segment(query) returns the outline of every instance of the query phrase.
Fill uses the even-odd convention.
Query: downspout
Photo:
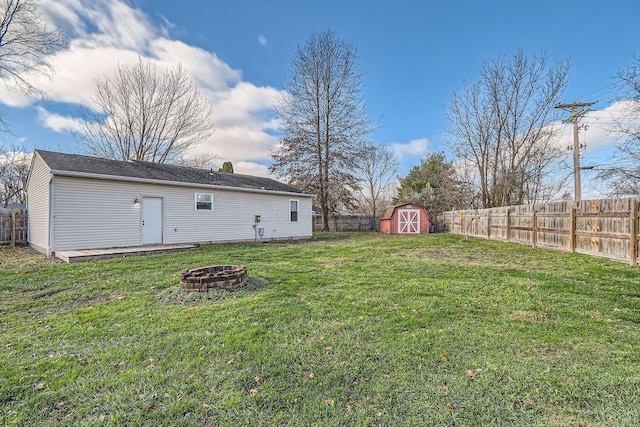
[[[48,231],[48,238],[46,252],[46,256],[52,256],[52,249],[54,241],[53,237],[54,209],[54,177],[53,173],[50,173],[49,190],[49,200]]]

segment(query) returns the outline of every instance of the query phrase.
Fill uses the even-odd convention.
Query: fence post
[[[510,242],[511,224],[511,220],[510,222],[511,216],[511,212],[508,208],[506,218],[507,223],[506,226],[507,242]]]
[[[16,240],[16,227],[17,229],[16,222],[16,210],[12,210],[11,215],[11,225],[10,223],[11,231],[11,246],[15,248]]]
[[[640,202],[636,200],[633,200],[631,205],[630,220],[630,265],[634,265],[637,263],[638,239],[638,205]]]
[[[575,252],[576,237],[576,208],[571,208],[570,213],[570,221],[569,238],[570,250],[571,252]]]
[[[487,239],[491,240],[491,210],[488,210],[487,213]]]
[[[533,248],[537,248],[537,214],[535,209],[533,209],[532,212],[531,222],[532,234],[532,246]]]

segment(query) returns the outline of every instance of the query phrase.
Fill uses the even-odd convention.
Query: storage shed
[[[27,186],[27,197],[29,244],[37,250],[51,256],[54,251],[126,247],[155,244],[200,243],[265,239],[298,239],[312,237],[312,195],[272,179],[231,173],[139,161],[118,161],[80,155],[36,150],[33,156]]]
[[[429,234],[429,217],[425,208],[414,204],[406,203],[388,208],[384,212],[380,220],[380,232],[387,234]]]

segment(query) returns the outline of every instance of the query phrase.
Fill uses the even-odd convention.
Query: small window
[[[212,194],[204,193],[195,193],[195,209],[198,211],[202,210],[209,211],[213,211],[213,198]]]
[[[298,201],[296,200],[290,200],[290,221],[293,222],[298,222]]]

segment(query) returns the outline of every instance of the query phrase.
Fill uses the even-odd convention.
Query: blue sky
[[[93,79],[112,73],[118,65],[136,61],[139,55],[151,59],[162,68],[182,63],[214,106],[215,132],[209,140],[194,151],[218,154],[220,161],[231,160],[237,171],[265,175],[269,152],[277,142],[277,123],[269,107],[283,86],[297,45],[304,43],[310,33],[330,28],[359,48],[365,87],[363,94],[372,118],[381,120],[373,140],[393,146],[401,160],[401,174],[405,174],[427,152],[444,150],[445,107],[453,91],[461,86],[464,80],[476,80],[481,62],[503,55],[509,57],[521,49],[530,56],[545,50],[552,61],[568,57],[572,65],[569,84],[563,97],[564,102],[597,100],[596,111],[584,119],[591,126],[582,136],[588,145],[583,155],[583,164],[606,162],[614,140],[601,129],[615,96],[612,75],[619,69],[630,66],[633,53],[640,53],[640,2],[633,0],[594,1],[588,0],[499,1],[495,0],[405,1],[245,1],[93,0],[41,0],[42,13],[70,37],[72,49],[53,58],[56,72],[52,79],[33,78],[49,93],[49,100],[41,101],[0,90],[1,109],[14,130],[5,142],[23,144],[27,150],[39,148],[70,152],[81,152],[71,133],[77,128],[77,112],[80,105],[92,107]]]

